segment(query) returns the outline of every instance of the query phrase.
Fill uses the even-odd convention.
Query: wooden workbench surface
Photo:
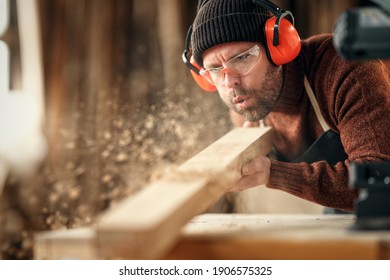
[[[361,232],[349,230],[355,222],[355,217],[351,215],[286,215],[254,214],[203,214],[195,217],[183,227],[179,240],[163,259],[276,259],[351,259],[390,259],[390,231],[377,231]],[[41,233],[37,236],[35,245],[36,259],[93,259],[99,257],[99,248],[95,233],[93,228]]]
[[[375,231],[363,232],[349,229],[355,222],[355,215],[272,215],[266,214],[262,215],[254,214],[249,215],[243,214],[206,214],[195,217],[183,230],[181,239],[172,251],[168,254],[167,259],[390,259],[390,231]]]

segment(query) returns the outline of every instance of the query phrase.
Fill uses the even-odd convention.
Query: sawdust
[[[1,228],[0,235],[2,259],[33,259],[33,235],[35,231],[85,227],[93,224],[98,215],[112,207],[124,197],[131,195],[152,181],[169,172],[226,133],[230,128],[230,123],[226,112],[217,96],[207,96],[196,90],[184,92],[185,87],[181,86],[178,93],[182,98],[178,103],[177,93],[167,89],[162,92],[154,105],[139,104],[135,111],[142,113],[139,118],[129,117],[130,112],[121,112],[108,121],[105,131],[97,131],[95,139],[81,130],[78,135],[68,127],[59,128],[64,139],[61,143],[62,147],[54,147],[65,151],[64,160],[55,165],[45,161],[37,175],[22,182],[9,183],[1,199],[0,222]],[[89,164],[95,160],[100,162],[100,170],[91,170]],[[189,98],[190,93],[195,98]]]

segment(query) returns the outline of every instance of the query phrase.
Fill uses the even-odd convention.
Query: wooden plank
[[[100,258],[153,259],[162,257],[176,242],[180,234],[180,230],[190,219],[204,211],[219,199],[234,182],[240,178],[240,168],[242,164],[256,155],[265,154],[271,149],[271,131],[267,128],[236,128],[189,160],[181,165],[158,181],[152,183],[136,194],[124,200],[113,209],[104,214],[97,223],[98,253]]]

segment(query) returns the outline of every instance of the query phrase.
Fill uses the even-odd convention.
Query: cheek
[[[219,95],[221,99],[225,101],[226,100],[228,95],[227,92],[228,91],[225,91],[223,87],[218,87],[217,85],[217,90]]]
[[[265,70],[264,68],[256,72],[255,76],[251,81],[250,88],[259,90],[263,84],[263,83],[266,78]]]
[[[267,70],[270,66],[269,62],[263,59],[263,61],[262,59],[253,70],[252,75],[250,75],[249,79],[246,80],[246,84],[248,88],[257,89],[259,89],[263,83],[266,77],[266,74]]]
[[[231,101],[229,97],[229,93],[228,90],[227,90],[222,87],[218,87],[218,92],[221,99],[229,108],[231,105]]]

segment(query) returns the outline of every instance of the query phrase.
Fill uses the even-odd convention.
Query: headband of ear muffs
[[[301,49],[301,41],[298,33],[294,26],[294,17],[290,11],[285,11],[267,0],[252,0],[253,3],[262,7],[271,12],[274,16],[266,20],[263,28],[259,27],[264,34],[266,52],[269,59],[273,64],[279,66],[289,63],[297,57]],[[185,48],[182,57],[183,61],[190,70],[195,81],[201,88],[207,92],[211,92],[216,91],[216,87],[205,80],[200,74],[200,67],[191,56],[190,60],[188,60],[188,56],[190,53],[190,45],[192,30],[192,26],[190,26],[186,37]],[[201,2],[200,7],[204,6],[205,3],[212,0],[208,0]],[[290,17],[291,21],[285,18]]]

